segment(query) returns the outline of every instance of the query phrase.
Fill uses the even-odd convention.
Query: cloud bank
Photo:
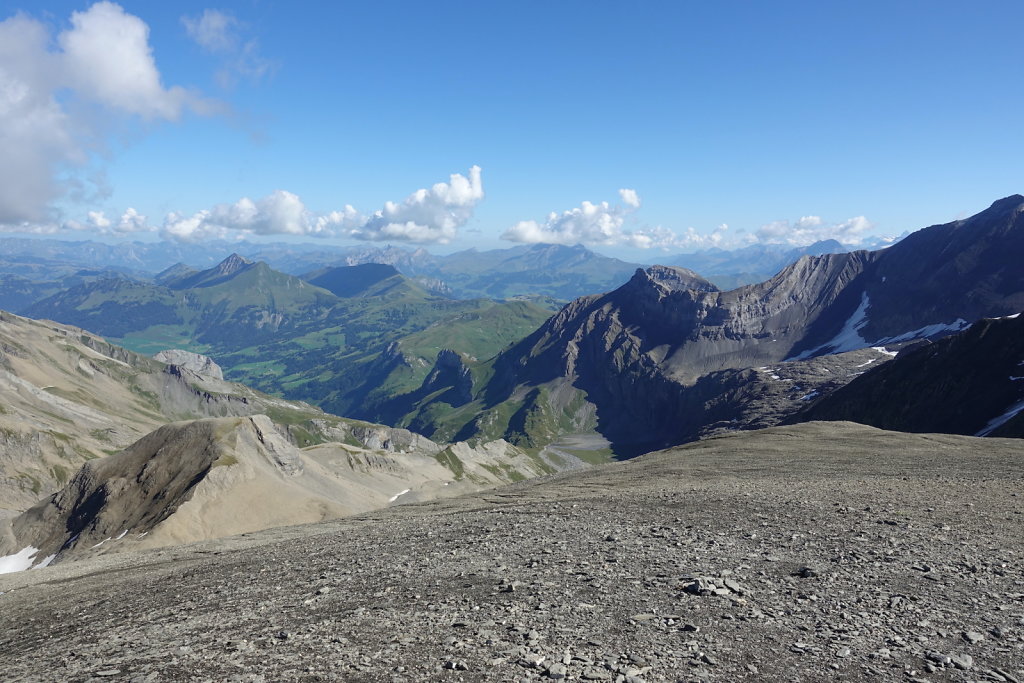
[[[775,221],[761,226],[754,234],[759,242],[771,244],[786,244],[796,246],[804,246],[821,240],[834,239],[845,245],[857,245],[874,228],[874,224],[863,216],[857,216],[837,224],[826,224],[820,216],[805,216],[794,222],[784,221]]]
[[[825,239],[834,239],[846,245],[858,244],[874,226],[867,218],[858,216],[839,223],[827,224],[819,216],[805,216],[794,222],[776,221],[763,225],[754,232],[730,232],[728,224],[722,224],[709,232],[700,232],[693,227],[677,232],[661,226],[626,229],[627,219],[642,206],[640,198],[635,189],[619,189],[621,204],[613,205],[606,201],[596,204],[585,201],[578,207],[560,213],[552,212],[543,223],[531,220],[520,221],[502,233],[501,238],[512,242],[604,246],[626,246],[635,248],[690,251],[711,248],[734,249],[757,243],[803,246]]]
[[[484,196],[481,167],[473,166],[467,175],[452,174],[448,182],[440,182],[427,189],[417,190],[400,202],[387,202],[382,209],[366,217],[351,205],[325,214],[317,214],[309,210],[298,196],[288,191],[279,190],[261,199],[242,198],[233,204],[223,204],[185,216],[173,213],[166,218],[160,230],[162,236],[168,239],[194,242],[214,238],[226,238],[256,235],[291,235],[317,237],[345,237],[363,240],[433,244],[445,244],[456,238],[459,229],[472,217],[475,207]]]
[[[99,108],[107,118],[118,115],[136,117],[146,121],[177,120],[186,110],[204,114],[213,112],[217,105],[179,86],[165,87],[150,50],[148,25],[113,2],[102,1],[71,14],[70,27],[53,38],[45,24],[20,13],[0,22],[0,217],[0,223],[9,229],[22,223],[47,221],[52,202],[74,188],[61,174],[86,165],[95,149],[102,146],[102,135],[88,107]],[[59,226],[25,225],[27,231],[55,231]]]

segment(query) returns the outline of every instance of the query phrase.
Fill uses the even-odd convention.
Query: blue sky
[[[1024,191],[1021,132],[1024,4],[1007,2],[711,3],[680,2],[348,3],[39,2],[0,1],[0,101],[28,91],[35,105],[0,108],[0,143],[17,151],[0,161],[0,221],[8,232],[85,236],[99,231],[115,239],[207,239],[226,236],[422,243],[435,251],[512,246],[515,241],[582,241],[600,251],[648,261],[660,253],[764,241],[805,242],[834,235],[852,243],[870,234],[891,235],[978,212],[997,198]],[[123,75],[139,65],[150,68],[148,81]],[[41,41],[21,43],[34,30]]]

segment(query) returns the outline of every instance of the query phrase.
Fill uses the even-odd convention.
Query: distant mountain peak
[[[220,275],[231,275],[243,269],[254,262],[243,257],[236,253],[232,253],[215,267],[214,271]]]

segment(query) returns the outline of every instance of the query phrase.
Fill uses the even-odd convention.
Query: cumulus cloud
[[[54,201],[81,181],[77,178],[68,179],[67,170],[84,167],[103,136],[75,104],[83,101],[99,107],[105,114],[136,116],[146,120],[176,120],[187,110],[210,114],[216,105],[180,87],[164,87],[150,49],[148,25],[116,4],[104,1],[71,14],[71,27],[54,37],[43,23],[20,13],[0,22],[0,214],[0,228],[33,231],[32,225],[40,222],[46,231],[54,225],[49,208]]]
[[[662,247],[666,248],[672,245],[675,239],[673,231],[660,227],[629,230],[624,228],[627,218],[640,207],[641,202],[637,192],[632,189],[619,189],[623,205],[613,205],[606,201],[595,204],[586,200],[578,207],[560,213],[552,212],[543,223],[531,220],[520,221],[505,231],[501,236],[505,240],[524,243],[545,243],[569,245],[582,244],[611,246],[621,244],[642,248]]]
[[[22,226],[24,232],[39,234],[50,234],[60,231],[81,231],[109,235],[120,235],[138,232],[149,232],[154,230],[147,222],[146,216],[142,215],[133,208],[128,208],[116,222],[110,218],[102,211],[88,211],[84,221],[68,220],[60,224],[45,224],[30,226]]]
[[[180,86],[164,88],[149,45],[149,27],[138,17],[128,14],[117,4],[105,1],[96,3],[84,12],[74,12],[71,17],[72,28],[58,37],[67,84],[83,96],[113,108],[149,119],[177,119],[185,108],[202,109],[207,104]]]
[[[221,204],[189,216],[173,213],[167,216],[160,231],[165,238],[182,241],[201,241],[206,239],[261,235],[299,235],[317,237],[347,237],[365,240],[444,244],[455,238],[459,230],[471,217],[476,205],[484,196],[480,167],[474,165],[467,176],[452,173],[448,183],[440,182],[428,189],[417,190],[401,202],[387,202],[382,209],[366,217],[351,205],[323,214],[317,214],[309,210],[298,196],[290,192],[279,190],[261,199],[243,198],[232,204]]]
[[[776,221],[763,225],[754,234],[759,242],[773,244],[787,244],[795,246],[805,246],[821,240],[834,239],[846,245],[857,245],[874,227],[873,223],[863,216],[854,217],[840,223],[826,224],[820,216],[804,216],[794,222],[786,221]]]
[[[122,215],[114,228],[117,233],[132,233],[149,231],[152,229],[148,226],[146,216],[142,215],[133,208],[128,208]]]
[[[243,39],[242,34],[246,27],[234,15],[213,9],[205,9],[201,15],[195,17],[183,16],[181,20],[189,37],[206,52],[218,56],[223,60],[221,68],[217,73],[217,79],[223,87],[230,87],[239,75],[252,80],[258,80],[272,70],[273,63],[260,55],[258,42],[254,39]]]
[[[387,202],[384,208],[374,213],[363,225],[349,231],[349,236],[364,240],[383,241],[406,241],[420,243],[447,243],[456,237],[458,228],[465,224],[472,216],[475,206],[484,196],[480,166],[472,166],[467,176],[452,174],[448,183],[439,182],[429,189],[420,189],[410,195],[401,203]]]
[[[846,245],[859,244],[875,226],[862,215],[839,223],[827,223],[819,216],[805,216],[795,221],[777,221],[763,225],[754,232],[730,231],[728,224],[722,224],[708,232],[689,227],[677,232],[663,226],[626,228],[629,217],[641,207],[641,200],[635,189],[619,189],[621,205],[613,205],[608,202],[593,203],[585,201],[578,207],[559,213],[553,212],[542,222],[531,220],[519,221],[500,236],[506,240],[523,243],[578,244],[605,246],[621,245],[635,248],[692,251],[711,248],[734,249],[757,243],[803,246],[825,239],[835,239]]]

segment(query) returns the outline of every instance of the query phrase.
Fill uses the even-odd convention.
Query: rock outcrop
[[[201,376],[223,381],[223,372],[220,366],[207,356],[179,349],[163,350],[154,355],[154,359],[166,364],[183,367]]]

